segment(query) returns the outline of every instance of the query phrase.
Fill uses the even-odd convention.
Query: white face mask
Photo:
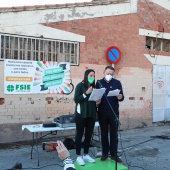
[[[105,75],[105,77],[106,81],[110,81],[113,77],[110,75]]]

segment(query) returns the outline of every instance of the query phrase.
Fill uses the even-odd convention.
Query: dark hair
[[[104,71],[108,70],[106,69],[110,69],[114,71],[116,70],[111,66],[107,66]]]
[[[86,70],[84,74],[84,78],[83,81],[85,86],[88,87],[89,83],[88,82],[88,76],[90,72],[94,72],[94,73],[96,72],[92,69],[87,69],[89,70]],[[91,85],[94,89],[95,87],[95,80],[92,85],[91,83]]]

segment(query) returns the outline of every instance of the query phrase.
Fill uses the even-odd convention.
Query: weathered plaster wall
[[[43,36],[45,38],[49,38],[66,40],[83,42],[86,40],[80,35],[76,35],[71,32],[67,32],[64,30],[49,28],[48,29],[41,24],[47,23],[45,24],[47,24],[51,22],[68,21],[80,19],[86,19],[99,17],[104,16],[121,15],[129,13],[135,13],[137,9],[137,0],[131,0],[131,3],[122,3],[106,5],[88,5],[86,6],[82,5],[78,6],[60,7],[59,8],[55,7],[49,9],[47,8],[41,8],[39,9],[35,8],[31,8],[27,11],[28,10],[18,10],[10,11],[6,12],[6,10],[1,10],[0,17],[1,26],[0,27],[0,32],[7,33],[32,36],[39,37]]]

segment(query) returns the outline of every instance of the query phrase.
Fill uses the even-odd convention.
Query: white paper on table
[[[110,90],[107,96],[109,97],[110,96],[117,96],[120,92],[120,90],[118,89],[112,91],[111,92]]]
[[[89,100],[90,101],[95,101],[101,99],[103,95],[104,94],[106,89],[105,88],[101,88],[99,89],[94,89],[91,94]]]

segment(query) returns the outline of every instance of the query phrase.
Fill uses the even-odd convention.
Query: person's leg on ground
[[[122,160],[118,157],[117,153],[118,149],[118,123],[120,122],[116,122],[116,119],[113,113],[109,115],[111,116],[109,118],[110,130],[110,149],[111,159],[115,161],[117,156],[117,162],[122,162]],[[119,118],[119,113],[118,109],[114,109],[114,111],[118,118]]]
[[[75,140],[76,148],[77,160],[76,160],[79,165],[84,165],[85,163],[82,158],[81,153],[82,141],[82,137],[84,133],[85,124],[86,122],[86,118],[81,118],[81,115],[80,114],[76,113],[76,120],[75,118],[76,122],[76,135]]]
[[[108,122],[109,124],[108,119],[107,112],[106,114],[104,113],[99,113],[98,115],[99,125],[100,123],[101,135],[102,151],[102,155],[101,160],[104,161],[108,158],[109,147],[108,134]]]
[[[85,135],[84,146],[84,154],[83,159],[88,162],[94,163],[95,161],[94,159],[90,157],[88,153],[89,151],[90,144],[93,132],[95,124],[95,119],[93,118],[87,118],[86,121]]]

